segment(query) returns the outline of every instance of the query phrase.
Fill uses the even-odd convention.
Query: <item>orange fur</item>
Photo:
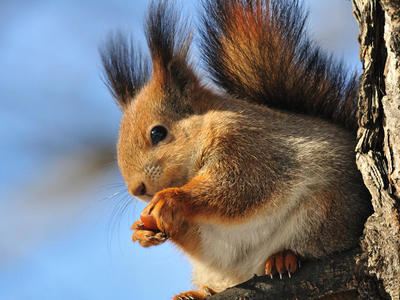
[[[296,271],[296,256],[317,258],[355,246],[361,233],[362,224],[370,209],[366,192],[354,162],[354,141],[352,135],[342,127],[318,118],[282,111],[275,108],[299,107],[301,113],[321,108],[321,115],[337,121],[341,109],[348,105],[339,102],[344,84],[341,77],[331,74],[331,61],[313,57],[306,47],[296,40],[296,33],[303,34],[302,27],[303,18],[296,1],[292,4],[283,0],[261,0],[237,1],[211,0],[206,2],[221,31],[213,31],[211,19],[206,31],[211,38],[206,51],[224,88],[228,88],[226,94],[221,95],[203,86],[188,62],[190,34],[182,27],[167,0],[152,5],[146,32],[152,60],[153,72],[151,77],[135,75],[133,66],[123,66],[132,60],[111,52],[111,62],[103,57],[110,84],[123,111],[118,144],[118,164],[129,191],[149,203],[141,214],[154,218],[157,228],[146,228],[140,220],[134,223],[132,240],[145,247],[161,244],[168,238],[188,254],[194,265],[194,281],[197,286],[206,285],[217,292],[265,271],[270,275],[276,268],[279,273]],[[151,136],[152,129],[162,126],[165,130],[165,136],[155,143]],[[184,294],[200,299],[205,293],[191,291]],[[286,33],[285,23],[290,25],[291,33]],[[328,109],[323,102],[324,97],[329,100]],[[282,3],[288,5],[287,10],[281,7]],[[273,103],[282,100],[283,106]],[[291,18],[301,16],[300,21]]]

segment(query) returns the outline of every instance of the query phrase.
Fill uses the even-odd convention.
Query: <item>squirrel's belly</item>
[[[231,286],[236,285],[251,278],[255,275],[264,275],[265,262],[272,255],[285,249],[296,250],[292,248],[293,244],[293,240],[306,234],[301,229],[301,223],[305,220],[305,216],[298,211],[296,211],[285,209],[274,209],[273,211],[267,210],[267,212],[257,217],[253,217],[247,222],[230,226],[226,225],[205,224],[199,225],[201,241],[201,255],[191,258],[193,265],[193,282],[200,287],[205,285],[217,291],[223,290]]]
[[[193,282],[199,287],[205,285],[217,291],[221,291],[229,287],[250,279],[254,274],[263,275],[265,263],[268,257],[290,244],[290,235],[283,234],[281,225],[280,227],[278,217],[275,213],[275,216],[266,215],[255,218],[248,222],[236,225],[227,226],[221,225],[200,225],[201,247],[201,256],[195,258],[191,258],[193,265]]]

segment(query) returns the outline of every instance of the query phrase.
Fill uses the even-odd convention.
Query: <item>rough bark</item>
[[[353,0],[355,15],[360,27],[360,55],[364,70],[360,85],[359,104],[359,142],[357,146],[357,164],[363,176],[364,181],[371,194],[374,213],[366,222],[364,231],[365,237],[362,242],[362,246],[365,252],[366,262],[369,272],[383,281],[386,290],[393,299],[400,299],[400,216],[399,212],[400,204],[400,0]]]
[[[357,164],[363,176],[364,181],[371,194],[374,212],[366,222],[362,244],[362,250],[360,254],[355,250],[321,261],[308,262],[293,279],[274,280],[264,277],[256,277],[247,282],[210,298],[211,299],[323,299],[321,296],[338,295],[335,299],[352,299],[356,298],[367,299],[400,299],[400,0],[353,0],[354,14],[359,24],[360,30],[359,40],[360,44],[360,55],[364,71],[360,81],[359,108],[359,122],[360,128],[358,134],[359,142],[356,149],[357,155]]]
[[[277,299],[324,299],[323,296],[330,296],[325,299],[357,299],[359,294],[365,299],[385,299],[385,293],[381,290],[379,285],[373,277],[366,276],[366,272],[362,264],[355,263],[359,260],[361,249],[356,249],[318,261],[308,261],[303,263],[300,271],[291,278],[285,276],[281,281],[279,278],[271,279],[265,276],[259,277],[256,276],[247,282],[241,284],[209,298],[211,300],[219,300],[236,299],[240,300]]]

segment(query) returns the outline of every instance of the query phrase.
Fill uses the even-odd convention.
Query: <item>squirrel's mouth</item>
[[[135,196],[135,199],[136,197],[139,201],[140,200],[144,202],[150,202],[152,199],[154,195],[148,194],[143,194],[145,195]]]

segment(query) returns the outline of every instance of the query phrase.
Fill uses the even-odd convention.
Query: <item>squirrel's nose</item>
[[[138,186],[131,188],[130,189],[130,193],[135,196],[141,196],[145,194],[146,194],[146,187],[144,183],[140,183]]]

